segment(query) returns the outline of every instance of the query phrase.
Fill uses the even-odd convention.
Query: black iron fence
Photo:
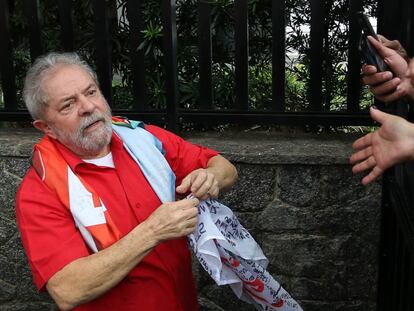
[[[309,54],[310,65],[309,94],[305,109],[301,111],[291,112],[285,106],[286,32],[286,2],[282,0],[271,0],[272,38],[272,87],[268,90],[272,95],[271,106],[265,111],[249,108],[249,49],[248,0],[235,0],[233,11],[235,53],[234,58],[234,100],[229,104],[229,109],[216,109],[213,104],[212,67],[211,1],[198,1],[198,12],[199,104],[197,109],[185,109],[178,105],[177,52],[176,4],[174,0],[162,1],[163,45],[165,77],[166,109],[150,109],[145,101],[144,52],[138,48],[143,40],[142,31],[144,27],[140,10],[145,1],[128,0],[126,7],[130,30],[129,48],[131,61],[133,105],[128,111],[113,111],[121,114],[151,122],[164,123],[171,129],[175,129],[178,122],[226,123],[230,122],[264,124],[262,123],[285,124],[363,125],[371,122],[366,113],[360,110],[361,87],[360,74],[360,57],[357,50],[357,45],[359,38],[359,27],[355,18],[355,12],[362,10],[362,2],[358,0],[349,0],[349,43],[347,57],[347,92],[344,96],[346,102],[343,109],[330,111],[322,105],[323,89],[322,52],[327,31],[325,21],[332,1],[310,1],[310,31]],[[1,88],[3,93],[4,105],[0,112],[0,120],[26,120],[30,119],[26,111],[19,109],[17,97],[16,78],[13,55],[14,51],[11,36],[9,7],[12,1],[0,0],[0,36],[2,43],[0,47]],[[111,33],[109,29],[107,1],[92,0],[95,31],[95,64],[101,88],[109,103],[112,103]],[[398,1],[378,1],[378,26],[382,33],[391,34],[405,43],[411,42],[409,35],[411,29],[396,23],[404,19],[394,20],[390,12],[404,13],[405,19],[411,21],[406,15],[408,11],[404,9]],[[32,60],[45,52],[45,44],[42,40],[42,26],[38,0],[22,0],[28,31],[27,35],[30,45],[30,56]],[[58,0],[58,8],[62,47],[70,52],[75,49],[73,26],[73,2],[69,0]]]

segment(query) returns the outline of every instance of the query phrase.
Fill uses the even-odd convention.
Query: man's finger
[[[378,166],[375,166],[371,172],[366,176],[361,181],[363,185],[366,185],[370,183],[376,179],[380,176],[381,176],[383,172],[382,168],[381,170]]]
[[[219,195],[219,188],[217,187],[213,187],[213,190],[212,190],[208,192],[210,197],[214,199],[217,199]]]
[[[370,107],[370,114],[373,120],[374,120],[381,124],[385,122],[385,120],[391,115],[389,114],[384,112],[378,109],[376,109],[372,107]]]
[[[396,54],[396,52],[392,49],[386,47],[372,36],[368,36],[368,40],[383,58],[391,56]]]
[[[183,199],[175,202],[176,206],[180,209],[191,209],[198,206],[199,202],[200,201],[196,198],[189,198],[187,199]]]
[[[206,178],[206,174],[200,172],[194,177],[193,178],[191,183],[191,187],[190,189],[192,193],[195,193],[200,187],[204,182]]]
[[[352,171],[354,174],[362,172],[372,168],[376,166],[376,162],[374,157],[372,156],[371,156],[364,161],[354,165],[352,168]]]
[[[193,186],[192,189],[192,193],[196,196],[201,198],[206,199],[206,196],[208,196],[208,192],[211,188],[213,184],[213,176],[206,176],[206,177],[203,181],[199,186],[198,188],[193,190]]]
[[[365,75],[371,75],[377,73],[378,71],[376,67],[372,65],[364,64],[362,67],[362,73]]]
[[[186,199],[182,200],[188,202],[188,204],[192,207],[198,206],[199,202],[199,200],[198,199],[193,197],[193,198]]]
[[[182,181],[180,185],[176,187],[176,192],[180,193],[184,193],[188,192],[191,185],[191,177],[190,175],[186,177],[182,180]]]
[[[350,163],[353,164],[359,162],[368,158],[372,155],[372,147],[370,146],[357,152],[353,154],[352,155],[350,158]]]
[[[407,54],[406,50],[402,47],[401,43],[397,40],[389,40],[383,36],[381,35],[377,35],[380,42],[384,44],[384,46],[385,46],[396,51],[399,55],[406,59],[407,58]]]
[[[390,40],[383,36],[379,34],[377,36],[379,41],[385,46],[387,47],[395,50],[399,48],[399,42],[396,40]]]
[[[395,92],[397,92],[398,88],[398,87],[401,83],[401,81],[398,77],[393,79],[381,82],[380,84],[374,85],[371,84],[371,90],[375,97],[383,96],[387,96]]]
[[[402,94],[401,96],[402,92],[397,90],[396,91],[391,93],[391,94],[380,96],[376,96],[377,99],[383,102],[388,103],[395,101],[400,98],[401,98]]]
[[[372,133],[369,133],[367,134],[361,138],[357,139],[352,145],[352,148],[355,150],[361,150],[365,148],[370,146],[372,143]]]
[[[393,74],[389,71],[383,71],[385,72],[380,72],[369,74],[364,75],[362,79],[364,83],[365,84],[371,86],[380,85],[389,81],[393,78]]]

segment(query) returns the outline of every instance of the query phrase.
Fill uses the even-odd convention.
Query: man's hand
[[[176,189],[177,193],[184,194],[190,192],[196,197],[201,200],[205,200],[210,197],[216,199],[217,199],[220,191],[219,183],[215,175],[207,169],[199,169],[195,170],[188,175],[183,179],[181,183]]]
[[[190,199],[184,199],[179,201],[164,203],[153,212],[145,222],[158,242],[182,237],[186,236],[194,231],[197,224],[198,208],[199,200],[195,198]]]
[[[389,44],[394,41],[388,41],[385,45],[369,35],[368,39],[390,69],[392,71],[378,72],[376,67],[371,65],[364,65],[362,69],[363,77],[363,82],[370,87],[372,92],[376,98],[384,102],[389,102],[400,98],[408,94],[412,91],[408,84],[407,73],[408,66],[407,62],[398,50],[398,44]]]
[[[219,193],[228,189],[234,184],[237,178],[237,169],[226,159],[222,155],[217,155],[209,159],[206,169],[197,169],[193,171],[184,178],[181,183],[176,189],[176,192],[183,195],[190,192],[196,197],[201,200],[205,200],[209,198],[218,199]]]
[[[353,166],[352,169],[353,173],[359,173],[366,170],[370,170],[369,174],[362,179],[362,184],[367,185],[381,175],[388,168],[398,163],[414,158],[414,124],[411,123],[400,117],[385,113],[377,109],[371,108],[370,110],[371,118],[383,125],[378,129],[353,142],[353,148],[355,151],[350,158],[350,162]]]
[[[380,42],[386,47],[396,51],[396,52],[408,62],[409,60],[408,55],[406,51],[398,40],[389,40],[385,37],[381,35],[378,34],[377,36]]]

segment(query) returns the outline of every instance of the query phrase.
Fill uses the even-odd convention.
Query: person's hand
[[[398,98],[406,95],[414,99],[414,62],[409,58],[406,50],[402,47],[401,43],[397,40],[389,40],[383,36],[378,35],[379,41],[386,47],[396,51],[397,54],[399,55],[409,64],[406,73],[401,75],[402,80],[401,81],[401,85],[397,87],[396,94]]]
[[[176,188],[176,192],[180,194],[185,194],[191,192],[193,195],[201,200],[205,200],[210,197],[216,199],[218,197],[220,190],[218,181],[214,174],[207,169],[197,169],[192,172],[185,177],[182,181],[180,185]]]
[[[394,50],[402,57],[408,62],[409,60],[408,55],[406,51],[398,40],[389,40],[385,37],[379,34],[377,36],[380,42],[386,47]]]
[[[163,204],[152,213],[145,222],[153,233],[158,242],[182,237],[186,236],[194,231],[196,227],[198,218],[198,208],[199,200],[195,198],[190,199],[185,199],[174,202],[168,202]]]
[[[406,78],[408,66],[407,62],[394,48],[398,48],[398,44],[394,44],[394,45],[387,43],[388,46],[392,45],[393,49],[388,47],[369,35],[368,39],[371,44],[377,51],[384,61],[387,64],[391,71],[379,72],[375,66],[369,65],[364,65],[362,69],[364,84],[368,85],[376,98],[384,102],[390,102],[398,99],[410,93],[410,89],[407,84],[408,79]]]
[[[381,175],[388,168],[398,163],[414,158],[414,124],[411,123],[400,117],[385,113],[372,107],[370,110],[371,118],[383,125],[378,129],[355,141],[352,146],[354,150],[349,162],[353,165],[352,169],[353,173],[359,173],[366,170],[370,170],[369,174],[362,179],[362,184],[367,185]]]

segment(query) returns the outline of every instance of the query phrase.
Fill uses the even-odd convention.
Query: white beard
[[[80,126],[77,130],[70,132],[60,129],[51,124],[50,126],[59,141],[77,154],[88,155],[96,155],[101,151],[110,143],[112,135],[112,126],[110,109],[108,112],[104,112],[96,111],[89,115],[82,118]],[[85,128],[99,120],[105,124],[94,131],[89,132],[85,132]]]

